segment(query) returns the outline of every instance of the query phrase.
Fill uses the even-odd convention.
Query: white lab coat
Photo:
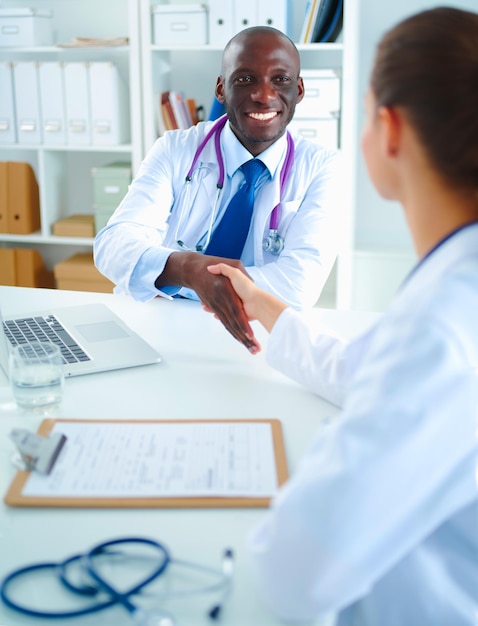
[[[309,328],[301,314],[290,310],[283,313],[271,332],[267,358],[271,364],[344,407],[341,416],[320,431],[294,476],[280,492],[267,516],[248,538],[256,577],[268,603],[277,614],[286,620],[309,620],[323,613],[338,612],[338,626],[476,626],[478,618],[478,507],[477,502],[478,344],[478,224],[457,231],[428,256],[403,285],[389,309],[371,331],[348,346]]]
[[[177,238],[193,247],[207,230],[216,191],[219,170],[213,141],[209,142],[202,153],[191,186],[191,202],[181,217],[186,176],[198,146],[212,124],[201,123],[187,130],[168,132],[156,142],[144,161],[126,196],[104,229],[97,235],[94,248],[95,262],[100,271],[115,283],[117,292],[128,293],[138,300],[147,300],[159,294],[153,283],[163,269],[171,251],[180,250]],[[279,257],[263,251],[262,240],[268,235],[270,215],[280,198],[279,176],[286,152],[286,139],[285,135],[259,156],[268,166],[272,180],[265,181],[256,194],[253,222],[242,259],[250,276],[260,286],[296,308],[314,305],[331,269],[338,250],[338,229],[341,211],[338,154],[324,149],[299,137],[294,137],[295,147],[294,164],[283,193],[279,229],[286,242]],[[221,147],[227,174],[221,195],[217,223],[229,201],[241,182],[242,174],[237,168],[253,156],[240,144],[227,123],[221,134]],[[194,293],[184,291],[180,294],[194,297]]]

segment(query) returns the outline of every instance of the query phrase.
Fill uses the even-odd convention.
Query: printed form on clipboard
[[[288,476],[281,422],[273,419],[241,420],[104,421],[100,420],[61,420],[45,419],[40,427],[39,434],[63,433],[67,439],[51,472],[47,476],[34,472],[18,471],[4,499],[6,504],[13,506],[73,507],[152,507],[260,507],[268,505]]]

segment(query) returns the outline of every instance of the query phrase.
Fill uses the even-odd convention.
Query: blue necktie
[[[220,222],[213,233],[205,254],[226,258],[240,259],[249,230],[253,210],[255,185],[265,166],[263,162],[257,159],[251,159],[241,166],[245,179],[244,183],[230,201]]]

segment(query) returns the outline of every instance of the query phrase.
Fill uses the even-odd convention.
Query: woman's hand
[[[215,265],[209,265],[207,268],[212,274],[225,276],[229,279],[235,292],[242,301],[243,307],[249,321],[258,320],[268,332],[270,332],[280,314],[288,307],[285,304],[270,294],[257,287],[252,280],[241,271],[241,270],[224,263],[220,263]]]
[[[194,289],[206,310],[213,312],[235,339],[241,343],[253,354],[260,350],[260,346],[256,340],[240,298],[235,292],[231,283],[225,276],[208,272],[206,266],[224,261],[244,270],[242,263],[238,260],[227,259],[190,252],[172,252],[169,257],[163,272],[156,280],[155,284],[158,289],[165,285],[176,285]]]

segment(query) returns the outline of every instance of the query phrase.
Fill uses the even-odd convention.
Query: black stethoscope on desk
[[[145,610],[131,600],[163,575],[171,564],[183,567],[209,577],[215,581],[208,584],[198,585],[180,592],[169,591],[161,595],[188,595],[212,592],[221,592],[221,600],[209,609],[208,614],[211,619],[217,619],[231,587],[233,568],[233,555],[231,550],[225,550],[221,570],[207,567],[192,562],[173,559],[164,545],[154,540],[144,538],[135,537],[117,539],[98,544],[88,552],[70,557],[61,562],[48,562],[34,564],[17,569],[5,577],[0,586],[0,597],[6,606],[28,616],[53,619],[63,619],[84,616],[99,612],[119,604],[129,612],[137,626],[174,626],[175,622],[172,614],[164,610]],[[51,611],[35,608],[16,601],[12,587],[18,585],[20,578],[36,573],[44,573],[48,571],[53,572],[63,588],[84,598],[93,600],[91,604],[70,610]],[[139,582],[135,582],[128,588],[120,590],[112,585],[101,570],[102,565],[106,559],[123,561],[123,569],[125,559],[130,559],[131,565],[136,560],[154,563]],[[130,555],[131,547],[138,552]]]
[[[207,249],[212,233],[214,222],[216,218],[219,199],[224,183],[225,175],[224,160],[221,152],[220,141],[221,132],[228,119],[227,114],[218,119],[198,146],[185,180],[186,187],[185,192],[185,198],[182,204],[175,235],[176,243],[184,250],[203,252]],[[219,174],[216,186],[216,194],[209,221],[206,239],[203,244],[190,248],[179,238],[179,231],[184,218],[185,207],[189,205],[190,187],[194,171],[201,154],[210,140],[214,140],[215,149],[219,170]],[[264,238],[262,244],[263,250],[278,256],[282,252],[284,245],[284,238],[278,234],[278,227],[280,215],[280,201],[272,211],[270,219],[268,236]],[[287,151],[280,174],[280,195],[282,199],[282,193],[288,179],[294,160],[295,149],[293,140],[289,132],[287,132]]]

